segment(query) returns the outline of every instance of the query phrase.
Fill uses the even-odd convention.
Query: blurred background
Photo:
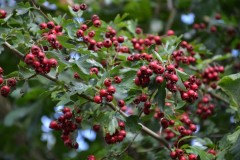
[[[234,72],[238,72],[240,67],[239,60],[240,38],[239,39],[240,13],[240,4],[238,0],[84,0],[47,0],[35,0],[35,3],[40,6],[45,13],[49,13],[54,16],[65,14],[70,18],[71,16],[67,6],[77,3],[86,3],[88,6],[88,10],[84,15],[85,20],[90,19],[91,15],[96,14],[103,20],[108,22],[114,19],[118,14],[122,15],[128,13],[127,19],[132,19],[136,20],[145,33],[153,33],[163,35],[170,29],[174,30],[176,35],[182,35],[185,40],[204,43],[214,54],[224,55],[225,54],[232,54],[235,58],[228,61],[233,64],[232,68]],[[51,119],[57,118],[60,113],[60,109],[64,106],[56,106],[56,102],[52,102],[48,97],[44,95],[45,89],[37,85],[39,81],[32,81],[28,84],[21,83],[17,85],[24,86],[14,91],[8,99],[4,98],[0,96],[0,160],[24,160],[28,159],[33,160],[53,160],[86,159],[87,155],[92,154],[103,155],[109,149],[104,144],[103,140],[101,135],[97,136],[92,130],[90,125],[86,124],[83,129],[79,131],[77,141],[80,143],[78,151],[71,150],[66,148],[60,139],[60,133],[54,132],[48,128]],[[19,60],[9,54],[0,54],[0,65],[4,67],[6,73],[10,73],[17,69],[17,65]],[[29,2],[31,1],[13,0],[0,0],[0,8],[4,8],[10,14],[19,2]],[[143,157],[151,157],[153,151],[145,152],[141,153]],[[205,24],[205,29],[196,29],[197,24]],[[19,94],[21,90],[28,90],[24,96]],[[39,79],[42,84],[50,83],[44,79]],[[228,115],[223,115],[222,118],[229,120]],[[215,18],[220,13],[221,20]],[[146,144],[151,139],[145,138]],[[119,149],[123,146],[116,145]],[[0,33],[3,32],[0,25]]]

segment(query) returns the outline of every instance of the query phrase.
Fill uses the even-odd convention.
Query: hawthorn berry
[[[72,6],[72,10],[75,12],[78,12],[80,8],[79,5],[76,4]]]
[[[103,43],[103,46],[107,48],[110,48],[112,45],[112,41],[109,39],[105,39]]]
[[[104,85],[107,87],[111,86],[112,82],[110,79],[106,78],[104,81]]]
[[[80,9],[82,10],[86,10],[87,9],[87,5],[85,3],[81,3],[83,4],[80,4]]]
[[[6,18],[7,12],[4,10],[0,9],[0,19],[2,19]]]
[[[88,160],[96,160],[95,156],[93,155],[89,155],[87,159]]]
[[[10,87],[8,86],[2,86],[0,90],[2,96],[7,97],[10,92]]]
[[[94,102],[99,104],[102,103],[102,98],[98,95],[97,94],[94,98]]]
[[[91,76],[92,74],[96,74],[97,76],[98,72],[98,68],[94,67],[90,68],[90,72]]]
[[[53,29],[55,26],[54,22],[53,21],[49,21],[47,24],[47,28],[49,29]]]
[[[43,30],[47,28],[47,23],[40,23],[39,26],[41,30]]]
[[[12,87],[16,86],[17,81],[15,80],[17,79],[11,78],[7,80],[7,86]]]

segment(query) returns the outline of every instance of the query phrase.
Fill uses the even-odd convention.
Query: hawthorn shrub
[[[156,157],[163,159],[194,160],[229,159],[237,159],[240,140],[239,134],[240,130],[237,126],[239,122],[240,90],[240,74],[231,74],[231,68],[221,61],[232,58],[230,54],[222,55],[216,55],[207,50],[205,46],[197,41],[185,41],[181,35],[175,35],[174,30],[168,30],[165,35],[147,34],[139,27],[135,21],[125,20],[126,16],[118,16],[110,22],[105,22],[97,15],[92,15],[90,20],[84,18],[84,12],[89,7],[85,4],[77,4],[69,7],[69,11],[73,17],[67,19],[65,15],[60,15],[56,17],[46,14],[34,4],[27,3],[19,3],[17,8],[11,13],[7,13],[4,9],[0,10],[1,33],[0,38],[1,47],[0,51],[18,59],[17,69],[11,73],[4,72],[5,65],[0,64],[0,86],[1,96],[11,98],[11,94],[21,93],[21,99],[31,92],[30,87],[40,86],[42,90],[33,96],[42,95],[53,102],[52,107],[64,105],[61,115],[51,121],[49,128],[57,132],[62,142],[57,144],[66,146],[65,150],[78,149],[80,145],[76,140],[79,129],[91,126],[92,130],[97,133],[101,140],[96,142],[107,148],[100,148],[105,151],[96,150],[87,156],[87,160],[104,159],[142,159],[157,159]],[[192,28],[198,32],[209,32],[205,23],[196,24]],[[234,118],[235,123],[220,121],[225,112],[230,117]],[[210,132],[209,128],[226,124],[222,128],[229,129],[218,137],[218,133],[222,133],[220,128]],[[217,32],[217,27],[209,24],[211,33]],[[146,157],[143,152],[149,152],[157,155]],[[227,28],[229,34],[235,34],[234,28]],[[202,146],[193,145],[193,140],[197,140]],[[218,13],[214,18],[219,21],[222,16]]]

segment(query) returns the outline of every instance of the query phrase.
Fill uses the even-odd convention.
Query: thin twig
[[[119,157],[121,155],[129,149],[135,140],[136,138],[139,134],[138,132],[133,138],[133,139],[123,151],[118,154]]]
[[[39,8],[41,7],[37,7],[34,1],[35,0],[31,0],[31,1],[33,5],[34,9],[38,10],[47,20],[51,21],[49,17]]]

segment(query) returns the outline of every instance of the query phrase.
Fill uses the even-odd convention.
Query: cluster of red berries
[[[147,47],[148,47],[154,44],[159,45],[163,44],[162,43],[160,36],[148,35],[145,39],[139,38],[140,39],[134,38],[132,38],[131,41],[134,49],[140,52],[144,50],[146,46]],[[138,28],[135,30],[138,31]]]
[[[5,10],[1,9],[0,10],[0,19],[2,19],[6,18],[7,14],[7,12]]]
[[[128,62],[129,61],[134,61],[145,60],[149,62],[150,62],[154,59],[153,58],[151,54],[143,53],[140,54],[138,53],[130,55],[127,57]]]
[[[173,159],[184,160],[197,160],[198,158],[198,156],[194,154],[192,154],[186,155],[182,149],[176,148],[178,149],[176,149],[170,153],[170,157]]]
[[[9,94],[11,90],[11,88],[14,88],[15,87],[17,82],[15,78],[10,78],[6,80],[6,85],[3,85],[0,90],[1,95],[5,97],[7,97]],[[3,75],[4,69],[3,71],[2,67],[0,67],[0,87],[4,82],[4,78],[2,77]]]
[[[218,81],[220,79],[219,74],[224,72],[224,66],[210,66],[206,68],[202,74],[203,82],[203,83],[208,84],[212,83],[210,82]],[[212,87],[214,88],[214,84]]]
[[[74,138],[74,132],[77,132],[77,130],[79,127],[82,120],[82,117],[79,115],[80,111],[80,110],[76,113],[74,114],[71,110],[70,108],[64,107],[62,110],[63,114],[56,120],[51,121],[49,128],[56,130],[61,130],[62,132],[61,138],[64,142],[65,145],[70,147],[73,148],[78,149],[79,144],[78,144]]]
[[[86,10],[88,6],[84,3],[80,4],[79,6],[79,4],[75,4],[72,6],[72,10],[75,12],[79,12],[77,11],[82,10],[82,11]]]
[[[135,98],[133,102],[135,103],[133,104],[139,105],[142,101],[144,103],[143,106],[143,110],[142,110],[145,115],[146,115],[150,114],[151,110],[150,111],[151,105],[152,105],[150,101],[146,100],[148,99],[148,96],[147,95],[143,93],[143,94],[140,95]]]
[[[183,50],[179,50],[175,51],[172,53],[172,57],[175,61],[175,62],[177,66],[180,62],[189,65],[187,64],[195,63],[196,61],[196,59],[194,57],[195,53],[191,44],[187,43],[186,41],[182,41],[181,43],[181,47],[185,49],[186,49],[186,50],[189,54],[189,56],[185,55],[184,56],[184,52]]]
[[[181,94],[182,100],[189,101],[187,102],[192,102],[196,100],[198,97],[198,90],[201,84],[201,81],[194,76],[192,74],[188,80],[184,82],[184,86],[186,87],[187,91],[182,91]]]
[[[170,65],[166,66],[166,71],[164,72],[164,76],[167,81],[167,83],[166,87],[169,91],[174,92],[176,92],[178,88],[176,86],[177,80],[178,82],[178,76],[176,74],[175,66],[172,64],[168,64]]]
[[[191,134],[196,131],[197,128],[195,124],[193,124],[189,117],[187,113],[183,113],[180,118],[181,122],[185,124],[187,126],[177,126],[179,127],[175,128],[180,134],[180,136],[178,136],[177,140],[174,144],[174,146],[178,149],[176,149],[170,153],[170,157],[173,159],[184,160],[197,160],[197,155],[193,154],[186,155],[184,152],[184,150],[178,148],[181,146],[185,143],[183,139],[183,141],[178,141],[181,139],[185,136],[193,135]],[[167,134],[165,138],[165,139],[169,140],[174,137],[176,136],[174,132],[169,129],[169,130],[167,129],[165,133]],[[186,127],[187,127],[189,128],[187,129]]]
[[[193,28],[196,30],[202,30],[206,29],[206,24],[204,23],[198,23],[200,24],[196,23],[193,25]]]
[[[39,26],[41,30],[49,29],[47,33],[43,33],[43,37],[47,39],[46,40],[50,43],[52,48],[57,49],[62,49],[62,46],[57,39],[57,35],[58,36],[63,34],[63,30],[62,26],[58,25],[55,25],[53,21],[50,21],[46,23],[41,23]],[[47,47],[44,48],[47,50]]]
[[[41,74],[45,74],[50,72],[51,68],[53,68],[57,67],[58,63],[56,59],[52,58],[48,59],[45,54],[40,48],[40,47],[34,45],[34,46],[31,47],[30,53],[26,55],[24,60],[26,64],[30,65],[34,68],[36,72]]]
[[[94,98],[94,102],[99,104],[102,103],[103,98],[106,98],[104,99],[108,102],[111,102],[113,99],[114,98],[113,95],[116,91],[116,89],[112,84],[112,80],[110,78],[106,78],[104,81],[104,85],[106,88],[105,90],[104,88],[99,91],[99,95],[96,95]],[[117,84],[121,83],[122,80],[121,77],[117,76],[114,77],[114,82]]]
[[[121,121],[118,122],[119,127],[119,131],[117,128],[114,134],[110,135],[110,133],[106,133],[105,138],[106,143],[109,144],[114,144],[120,142],[122,142],[126,136],[125,125],[125,123]]]
[[[212,115],[214,112],[215,105],[212,103],[211,102],[211,97],[208,93],[207,95],[204,95],[201,100],[198,104],[197,106],[197,110],[196,112],[201,118],[205,119]]]

